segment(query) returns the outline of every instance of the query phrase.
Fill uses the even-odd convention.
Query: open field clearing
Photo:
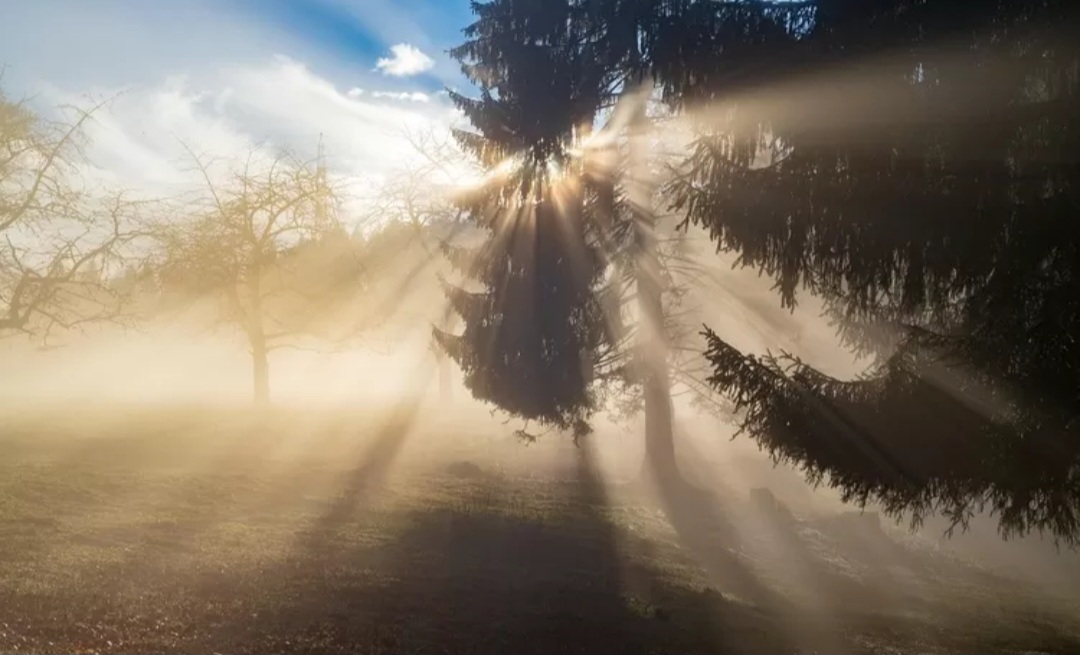
[[[862,515],[790,516],[764,492],[701,493],[701,506],[666,512],[631,478],[605,474],[595,462],[603,434],[582,450],[556,439],[525,448],[482,414],[417,412],[412,406],[375,411],[275,412],[260,419],[227,410],[90,410],[5,412],[0,468],[0,650],[7,652],[839,652],[1076,652],[1080,647],[1077,606],[1030,584],[1004,577]],[[679,517],[694,516],[690,529]]]

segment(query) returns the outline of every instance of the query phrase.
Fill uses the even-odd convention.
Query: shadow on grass
[[[493,476],[467,483],[449,478],[428,479],[425,484],[460,492],[456,501],[433,503],[390,518],[379,506],[355,514],[333,507],[315,520],[290,553],[254,567],[244,562],[245,549],[257,549],[256,536],[209,560],[198,553],[187,568],[138,573],[107,567],[86,573],[81,583],[38,594],[12,594],[0,589],[5,616],[0,627],[0,651],[39,652],[515,652],[526,653],[717,652],[781,652],[792,648],[770,631],[769,618],[743,606],[726,603],[717,593],[681,587],[635,554],[646,553],[648,546],[618,532],[604,515],[605,500],[591,460],[582,452],[573,481],[540,481],[527,490]],[[558,500],[543,511],[502,501],[511,493]],[[388,463],[387,446],[372,461]],[[649,591],[641,597],[628,592],[630,588]],[[378,522],[389,521],[393,529],[384,531]],[[349,498],[362,502],[364,491]]]
[[[723,480],[709,480],[709,473],[698,464],[704,460],[688,439],[682,439],[680,447],[687,450],[690,476],[657,474],[646,467],[646,484],[675,533],[681,547],[691,554],[716,589],[745,601],[778,618],[776,626],[792,643],[809,644],[834,652],[850,647],[844,628],[868,628],[872,619],[862,617],[882,613],[899,599],[887,579],[842,575],[822,557],[826,554],[813,549],[794,524],[781,514],[744,502],[740,497],[749,490],[733,490]],[[874,546],[874,553],[883,558],[881,565],[891,564],[896,556],[880,544],[861,543],[862,547]],[[845,545],[855,545],[854,537]]]
[[[542,519],[506,509],[506,504],[486,504],[512,491],[500,480],[486,479],[484,489],[465,487],[462,498],[452,505],[418,511],[405,518],[404,528],[393,541],[360,555],[347,549],[331,550],[316,547],[303,557],[325,569],[340,572],[361,569],[367,574],[324,577],[322,588],[310,590],[312,602],[303,605],[283,604],[274,615],[275,631],[253,645],[262,650],[315,651],[581,653],[774,651],[785,644],[767,635],[759,615],[745,608],[729,606],[716,594],[671,586],[647,566],[628,563],[623,556],[632,543],[621,544],[613,525],[601,515],[605,505],[601,484],[587,452],[580,451],[576,480],[560,488],[562,512]],[[648,601],[627,594],[623,576],[629,574],[652,589]],[[314,533],[305,540],[309,548],[321,542]],[[323,522],[325,530],[338,529],[334,523]],[[320,543],[338,543],[329,535]]]
[[[356,454],[356,462],[341,479],[341,493],[326,503],[304,506],[307,521],[232,513],[225,518],[248,531],[210,533],[212,550],[184,552],[168,567],[143,566],[153,552],[117,543],[96,547],[94,565],[71,577],[63,562],[44,560],[22,574],[30,585],[0,589],[0,652],[476,652],[561,653],[788,652],[813,648],[827,652],[916,649],[905,625],[895,624],[879,648],[823,639],[790,625],[802,615],[770,608],[767,612],[726,600],[716,592],[690,587],[664,566],[664,547],[616,527],[588,449],[577,452],[576,473],[569,479],[510,480],[482,470],[470,478],[430,472],[392,483],[411,487],[414,503],[406,510],[376,501],[413,426],[415,406],[401,405]],[[684,532],[697,531],[703,550],[730,544],[739,522],[726,508],[718,520],[705,519],[716,501],[693,496],[672,512]],[[989,635],[958,635],[953,650],[1008,651],[1014,642],[997,642]],[[193,528],[220,517],[221,510],[209,498],[192,507]],[[263,502],[303,491],[286,487],[253,491]],[[743,559],[730,551],[720,563],[754,574]],[[260,553],[269,537],[289,545]]]
[[[394,462],[404,446],[417,420],[422,398],[418,395],[404,398],[396,403],[351,468],[342,479],[342,490],[337,498],[310,530],[315,536],[348,520],[384,487]]]

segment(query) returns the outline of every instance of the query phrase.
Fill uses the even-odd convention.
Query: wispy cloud
[[[425,93],[419,92],[387,92],[377,91],[372,94],[372,98],[383,98],[402,101],[421,102],[425,103],[430,102],[431,96]]]
[[[274,13],[258,14],[248,4],[192,0],[169,10],[137,0],[97,0],[91,8],[78,0],[43,0],[39,3],[16,3],[0,24],[0,65],[9,65],[1,84],[10,97],[29,96],[36,108],[46,113],[63,104],[83,106],[122,93],[97,115],[89,131],[94,172],[115,186],[163,196],[196,183],[183,144],[210,157],[231,158],[260,145],[312,154],[321,136],[332,171],[360,190],[415,157],[405,134],[429,130],[444,131],[460,117],[434,87],[445,58],[434,61],[425,52],[436,53],[442,44],[409,22],[426,13],[403,10],[395,0],[317,0],[355,10],[357,25],[398,45],[385,52],[379,68],[371,70],[383,47],[377,43],[343,46],[339,39],[320,37],[317,29],[330,29],[312,22],[303,31]]]
[[[88,150],[95,176],[109,185],[136,190],[153,197],[171,196],[199,185],[187,149],[213,159],[238,161],[255,148],[285,148],[312,156],[321,137],[331,174],[341,179],[356,203],[388,173],[419,156],[412,150],[407,134],[421,132],[444,133],[458,115],[447,103],[418,92],[405,93],[339,89],[299,61],[279,56],[260,64],[232,66],[211,77],[173,76],[157,84],[129,87],[98,113],[88,129],[91,144]],[[50,88],[40,98],[56,104],[81,101],[79,92]]]
[[[416,75],[431,70],[435,65],[434,60],[413,45],[403,43],[394,45],[390,48],[391,56],[377,59],[376,69],[387,75],[399,77]]]

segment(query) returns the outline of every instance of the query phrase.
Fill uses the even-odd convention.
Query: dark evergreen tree
[[[670,191],[690,221],[709,227],[719,247],[739,253],[742,265],[758,267],[776,279],[781,301],[792,306],[801,287],[827,299],[849,344],[880,357],[864,380],[836,381],[792,358],[749,358],[709,333],[714,384],[745,410],[743,427],[776,457],[792,461],[857,501],[879,500],[889,512],[919,517],[940,510],[959,523],[986,507],[998,514],[1004,534],[1040,529],[1070,542],[1080,536],[1080,226],[1080,158],[1080,42],[1080,7],[1068,0],[969,2],[822,0],[811,5],[729,3],[724,22],[715,11],[681,28],[658,27],[653,69],[674,102],[696,109],[702,134],[680,180]]]
[[[591,72],[597,68],[579,33],[575,3],[546,0],[503,0],[472,4],[478,20],[465,31],[467,42],[452,51],[468,78],[479,87],[479,99],[451,92],[452,101],[462,110],[476,131],[458,131],[458,142],[491,173],[485,183],[457,198],[470,220],[489,234],[484,244],[472,250],[446,244],[447,256],[476,288],[447,285],[447,295],[464,328],[458,336],[436,330],[436,339],[463,370],[465,384],[475,397],[519,417],[574,432],[577,437],[588,431],[587,418],[597,405],[592,387],[594,364],[607,338],[604,317],[594,292],[601,283],[605,266],[585,201],[588,193],[578,164],[566,155],[578,132],[590,126],[596,109],[598,86]]]
[[[666,253],[656,233],[655,178],[647,145],[651,126],[644,109],[649,96],[646,62],[652,5],[640,2],[500,0],[472,5],[479,19],[467,30],[468,42],[454,51],[466,73],[481,88],[478,101],[452,94],[480,132],[459,133],[459,141],[490,169],[501,169],[502,176],[465,200],[473,216],[497,216],[522,197],[532,198],[542,212],[546,190],[533,188],[550,182],[549,171],[560,171],[559,210],[573,231],[560,248],[601,246],[595,270],[607,265],[607,279],[603,286],[590,285],[606,315],[608,331],[591,359],[595,367],[593,390],[615,398],[621,409],[644,409],[650,473],[676,477],[669,358],[680,356],[666,348],[672,325],[664,303],[677,302],[681,290],[672,283],[672,253]],[[497,281],[482,279],[490,293],[480,305],[479,297],[451,293],[482,315],[497,302],[528,324],[530,308],[496,300]],[[514,232],[490,224],[496,236],[478,262],[495,262],[497,275],[510,248],[499,243]],[[463,365],[474,367],[476,384],[503,378],[493,377],[474,349]],[[588,139],[593,126],[609,107],[601,138]],[[545,274],[523,257],[521,275]],[[510,407],[479,385],[473,391],[503,407]],[[621,320],[629,304],[637,321],[628,325]],[[476,263],[475,253],[463,253],[451,259]],[[541,386],[529,390],[537,398],[550,391]],[[498,330],[522,329],[504,321]],[[572,246],[575,239],[584,239],[585,246]]]

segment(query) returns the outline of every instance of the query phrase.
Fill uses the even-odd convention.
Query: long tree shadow
[[[304,530],[297,540],[307,548],[318,550],[324,540],[330,536],[343,525],[353,520],[384,489],[393,464],[400,454],[419,417],[423,396],[420,392],[430,380],[432,371],[422,363],[414,369],[408,388],[412,392],[400,396],[391,407],[377,430],[359,453],[353,464],[339,481],[341,490],[322,515]]]
[[[646,462],[644,480],[647,490],[653,494],[683,547],[688,550],[705,570],[718,590],[738,596],[755,603],[778,607],[785,607],[784,599],[761,580],[760,576],[750,567],[747,558],[740,556],[747,546],[744,540],[742,528],[717,494],[678,474],[654,471],[650,462]],[[691,461],[700,459],[699,453],[691,452]],[[682,448],[691,448],[687,443]]]
[[[269,527],[260,526],[207,552],[194,552],[188,565],[151,577],[128,577],[123,595],[103,594],[99,587],[70,587],[61,595],[39,597],[0,589],[7,636],[0,635],[0,650],[24,652],[601,652],[791,652],[812,647],[837,653],[869,649],[837,646],[783,629],[788,617],[757,610],[693,586],[666,566],[670,547],[619,528],[587,450],[568,462],[574,475],[515,480],[483,469],[472,477],[406,469],[393,484],[411,488],[411,509],[371,502],[393,461],[409,422],[407,410],[388,422],[351,474],[356,482],[337,502],[312,516],[312,530],[286,550],[261,557],[262,539],[296,529],[288,517]],[[40,580],[47,571],[29,571]]]
[[[873,516],[863,517],[854,511],[826,521],[799,522],[789,514],[764,504],[732,499],[737,495],[745,496],[747,490],[712,491],[721,484],[711,484],[692,464],[689,469],[698,475],[688,478],[707,482],[703,488],[681,477],[653,477],[654,491],[681,544],[707,572],[717,588],[752,601],[763,610],[783,619],[776,622],[796,644],[813,643],[835,653],[850,649],[852,636],[905,633],[907,639],[942,640],[939,630],[977,627],[985,621],[976,607],[951,605],[948,597],[941,595],[948,585],[937,578],[930,555],[913,553],[880,530]],[[702,457],[686,442],[690,462],[702,462]],[[917,584],[893,572],[899,568],[922,580]],[[960,580],[954,570],[947,580]]]
[[[176,440],[215,427],[213,421],[189,419],[180,435],[167,440],[139,429],[144,426],[117,423],[119,434],[93,440],[99,450],[86,451],[82,468],[73,471],[74,478],[89,487],[69,498],[58,491],[72,462],[67,459],[51,465],[49,499],[61,508],[33,525],[34,539],[21,539],[13,564],[53,570],[63,565],[67,583],[33,587],[27,597],[42,607],[62,607],[75,587],[95,588],[105,598],[131,603],[136,611],[148,589],[160,594],[168,580],[182,574],[187,578],[175,591],[190,594],[189,584],[213,584],[222,570],[198,552],[210,546],[206,538],[224,524],[243,530],[281,522],[273,508],[293,504],[314,484],[325,484],[336,477],[332,471],[313,472],[298,464],[284,474],[266,477],[263,470],[269,448],[283,435],[290,440],[298,427],[275,413],[252,417],[243,412],[227,414],[226,442],[217,446],[205,467],[175,475],[156,470]],[[345,518],[381,487],[417,416],[421,399],[418,395],[404,395],[390,408],[373,435],[352,437],[364,446],[355,465],[339,479],[340,492],[305,534],[317,539]],[[334,416],[330,422],[318,424],[314,448],[344,428],[341,417]],[[87,526],[75,530],[62,525],[69,517],[88,516]],[[413,382],[418,384],[429,371],[418,366]],[[140,475],[139,464],[149,462],[152,470]]]
[[[752,604],[775,618],[775,626],[793,643],[817,645],[828,650],[838,651],[850,646],[836,624],[833,581],[820,575],[817,558],[790,528],[766,516],[751,516],[733,507],[731,501],[723,496],[724,481],[708,483],[697,469],[692,477],[656,471],[646,462],[646,485],[655,497],[681,545],[705,572],[713,586],[720,591]],[[679,446],[686,451],[685,460],[698,463],[704,460],[687,439],[682,439]],[[808,603],[791,592],[793,582],[814,594],[813,602]]]
[[[363,504],[384,487],[393,464],[397,458],[417,420],[422,397],[418,394],[411,394],[395,404],[357,460],[342,480],[343,486],[337,498],[308,532],[317,535],[350,519]]]
[[[329,541],[304,556],[337,573],[324,579],[317,590],[309,588],[309,603],[284,605],[270,622],[277,628],[256,645],[264,650],[435,652],[724,652],[729,650],[770,652],[787,644],[767,634],[760,615],[726,604],[718,595],[677,587],[642,563],[627,562],[626,550],[635,546],[619,535],[607,516],[603,487],[588,452],[580,451],[572,482],[537,482],[535,488],[487,474],[467,483],[455,483],[456,499],[448,504],[414,511],[397,537],[370,551],[328,548]],[[654,590],[648,600],[627,593],[626,574]],[[555,508],[541,509],[538,498],[554,499]]]

